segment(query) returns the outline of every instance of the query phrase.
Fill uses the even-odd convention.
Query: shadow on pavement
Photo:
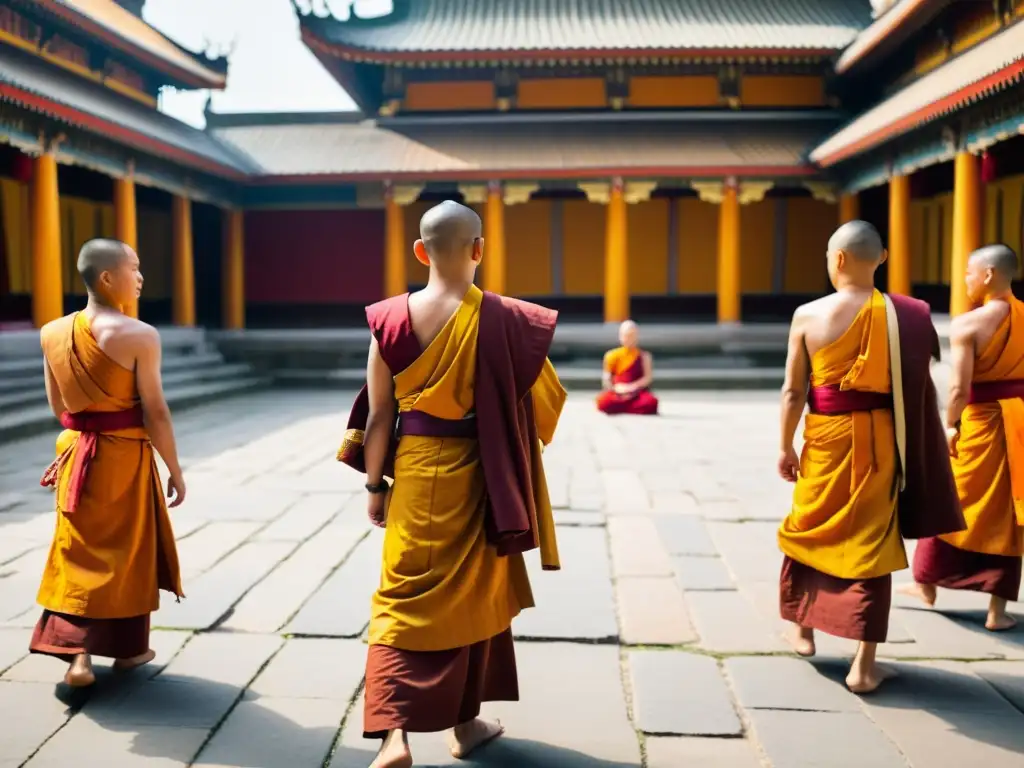
[[[435,758],[422,762],[413,744],[413,754],[417,768],[454,768],[458,766],[479,766],[483,768],[639,768],[640,762],[614,762],[600,759],[574,750],[533,741],[504,736],[475,752],[469,759],[438,762]],[[339,745],[329,768],[367,768],[375,756],[375,751],[342,746]]]

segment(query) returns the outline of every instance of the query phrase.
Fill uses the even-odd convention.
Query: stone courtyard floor
[[[563,571],[533,574],[538,605],[515,622],[522,702],[485,709],[505,722],[509,733],[464,764],[530,768],[682,768],[786,768],[1024,766],[1024,630],[996,636],[982,630],[983,596],[942,592],[938,610],[925,610],[897,595],[884,655],[898,675],[876,694],[859,700],[841,685],[853,643],[820,637],[818,658],[809,663],[788,653],[777,614],[777,523],[788,507],[790,488],[775,477],[777,414],[775,393],[665,394],[661,418],[602,418],[593,412],[589,396],[573,395],[546,460],[562,551]],[[188,598],[179,605],[168,599],[154,617],[156,664],[126,677],[102,674],[92,693],[73,695],[56,685],[64,670],[54,659],[26,656],[41,566],[53,527],[50,496],[37,483],[51,455],[53,435],[0,447],[0,766],[116,768],[190,765],[253,768],[366,768],[377,746],[361,738],[361,687],[369,597],[377,582],[381,534],[366,523],[361,478],[333,461],[350,395],[288,391],[221,402],[180,414],[176,422],[190,495],[173,515]],[[418,766],[454,766],[437,734],[412,738]]]

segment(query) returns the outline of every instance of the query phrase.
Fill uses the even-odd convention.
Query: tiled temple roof
[[[476,180],[492,178],[582,178],[614,175],[633,176],[812,175],[814,170],[806,161],[806,152],[829,128],[821,124],[784,121],[754,125],[730,122],[727,117],[719,122],[590,122],[575,120],[514,124],[497,122],[470,125],[390,122],[385,127],[372,120],[354,121],[350,119],[309,123],[238,124],[211,128],[212,135],[245,155],[260,169],[254,175],[283,179],[320,176],[339,180],[382,179],[419,179]]]
[[[1004,30],[913,82],[853,120],[816,148],[810,156],[813,161],[824,166],[830,166],[968,105],[992,93],[1024,80],[1024,21]]]
[[[727,52],[756,51],[827,52],[841,50],[872,22],[868,0],[628,0],[395,0],[395,13],[383,18],[342,20],[305,15],[301,21],[306,30],[328,44],[386,58],[444,53],[454,58],[501,54],[521,56],[546,52],[626,52],[719,51]]]
[[[173,77],[178,82],[189,87],[221,89],[225,87],[227,67],[225,59],[211,60],[189,51],[174,42],[143,20],[111,0],[35,0],[37,5],[64,21],[105,42],[113,48]]]
[[[248,168],[244,159],[209,135],[141,103],[17,50],[0,48],[0,101],[7,101],[50,116],[60,121],[83,128],[104,137],[183,164],[219,175],[241,177]]]

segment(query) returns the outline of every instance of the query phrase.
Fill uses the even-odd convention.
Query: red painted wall
[[[256,210],[245,213],[246,299],[250,302],[307,304],[330,303],[370,303],[383,297],[384,213],[380,210]]]

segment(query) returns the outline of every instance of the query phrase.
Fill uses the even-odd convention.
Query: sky
[[[194,51],[210,50],[218,54],[231,51],[227,89],[212,94],[212,109],[216,112],[294,112],[355,110],[354,103],[300,40],[298,22],[290,0],[147,0],[143,10],[145,20],[179,43]],[[161,96],[161,110],[198,128],[204,126],[203,112],[208,91],[185,92],[168,89]],[[338,19],[346,19],[353,10],[361,17],[384,15],[391,12],[392,0],[297,0],[306,9],[312,3],[315,14],[324,15],[329,11]]]

